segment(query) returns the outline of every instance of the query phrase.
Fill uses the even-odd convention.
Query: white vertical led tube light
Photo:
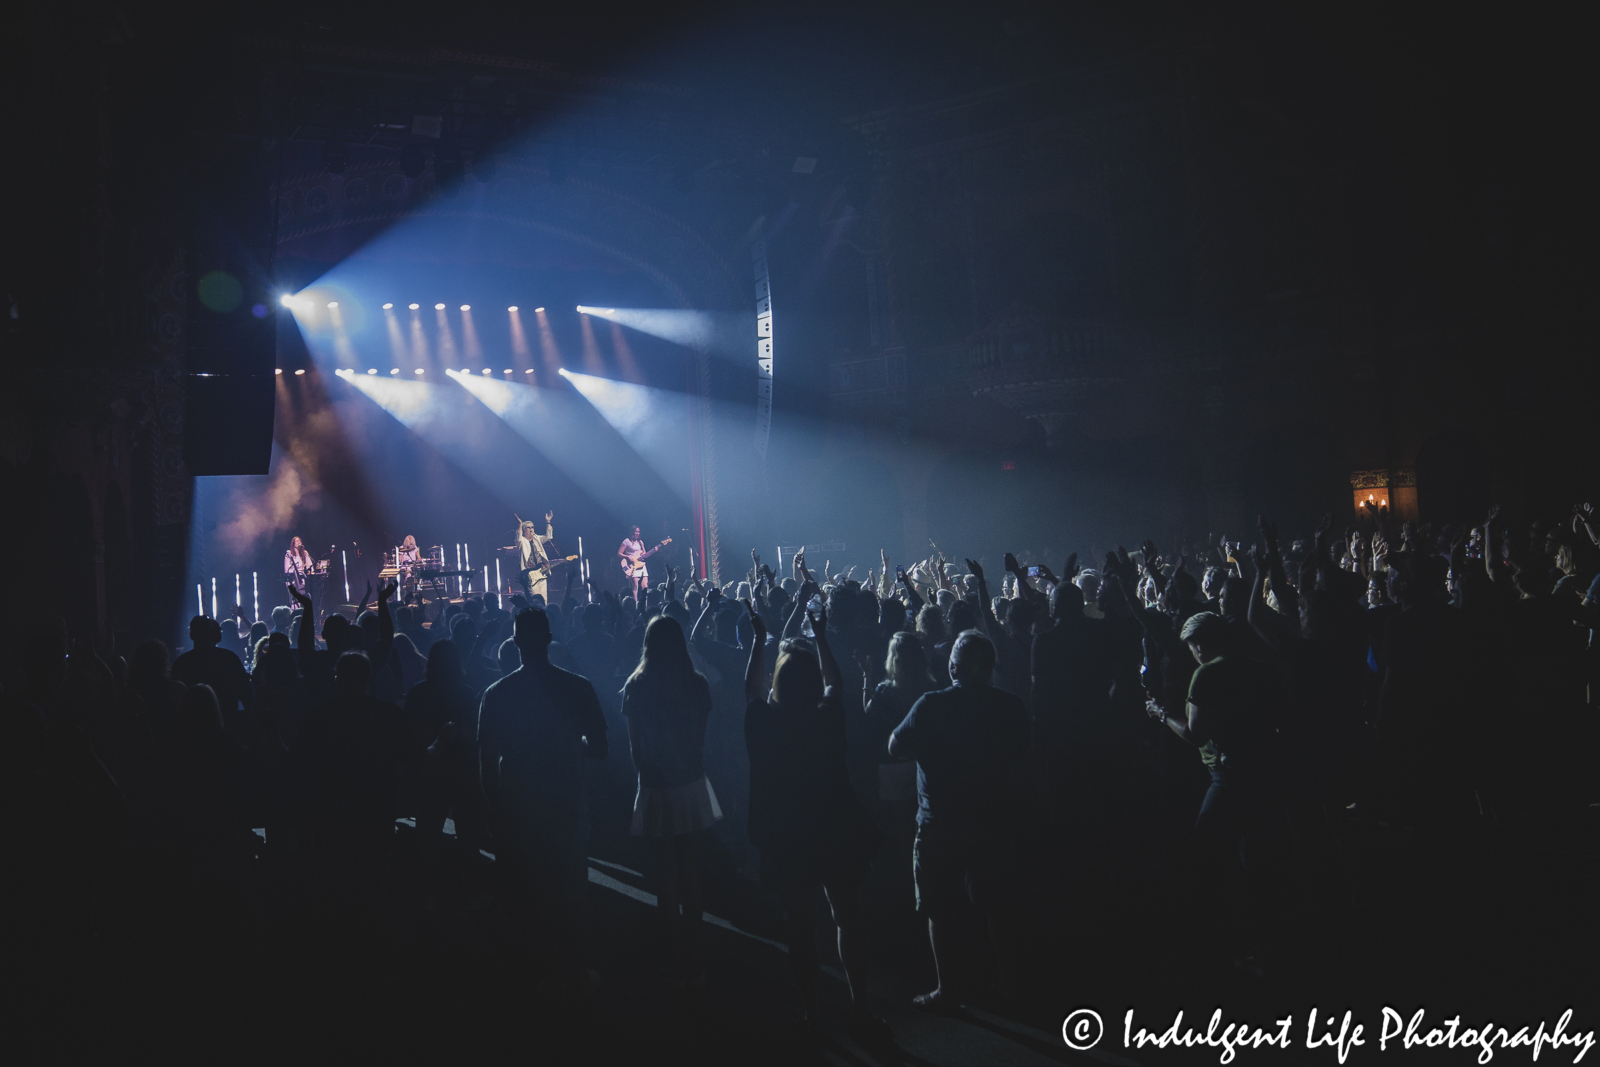
[[[469,572],[466,582],[466,588],[467,592],[471,593],[471,582],[470,573],[472,569],[470,561],[470,545],[463,542],[463,551],[464,565],[463,569]]]
[[[462,561],[462,545],[457,542],[455,546],[456,554],[456,569],[458,573],[456,576],[457,586],[457,594],[458,598],[462,596],[463,585],[462,578],[459,572],[463,570]]]
[[[253,605],[252,620],[256,621],[260,619],[259,605],[259,583],[258,572],[252,572],[253,598]]]
[[[212,609],[211,616],[214,620],[218,618],[218,605],[216,579],[214,575],[210,580],[211,584],[211,591]]]
[[[346,550],[341,550],[341,565],[343,576],[345,604],[350,602],[350,591],[347,556]]]
[[[235,591],[235,605],[242,605],[241,582],[241,575],[236,572]],[[252,616],[252,622],[255,620]]]
[[[501,567],[501,561],[497,554],[495,565],[495,589],[496,593],[503,592],[505,588],[503,582]]]
[[[205,615],[204,604],[203,583],[197,583],[197,615]]]
[[[490,591],[489,580],[489,567],[486,563],[483,568],[484,574],[484,592],[486,593]]]

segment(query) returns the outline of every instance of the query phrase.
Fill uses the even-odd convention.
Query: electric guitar
[[[570,556],[547,559],[531,568],[527,568],[524,573],[539,572],[547,576],[553,568],[562,564],[578,560],[578,555],[568,555]]]
[[[653,548],[636,557],[625,557],[619,562],[624,574],[631,579],[638,568],[642,565],[644,560],[650,557],[666,545],[671,543],[673,539],[668,537]]]

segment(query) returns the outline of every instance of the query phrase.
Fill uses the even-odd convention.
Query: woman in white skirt
[[[693,668],[681,624],[665,615],[652,619],[645,631],[641,661],[624,686],[622,712],[627,722],[633,762],[638,771],[638,787],[632,821],[632,834],[652,839],[660,870],[659,905],[669,963],[669,981],[699,985],[704,977],[698,942],[703,920],[697,835],[723,816],[704,769],[702,755],[712,700],[708,681]]]

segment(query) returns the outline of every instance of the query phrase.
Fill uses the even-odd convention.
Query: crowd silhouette
[[[1437,977],[1470,957],[1504,959],[1593,876],[1600,534],[1585,504],[1561,522],[1401,525],[1382,512],[1337,536],[1330,519],[1292,543],[1263,519],[1249,541],[1108,551],[1095,567],[1006,552],[1001,563],[941,558],[816,573],[801,553],[781,576],[752,552],[749,572],[721,586],[669,574],[640,602],[569,585],[559,603],[484,595],[424,612],[382,587],[353,620],[288,589],[296,603],[262,620],[194,618],[176,659],[156,640],[112,651],[45,624],[7,653],[5,795],[13,957],[70,986],[88,960],[161,961],[169,975],[237,974],[237,958],[295,962],[294,985],[329,960],[404,958],[417,936],[491,946],[426,974],[450,1004],[492,987],[576,1010],[612,979],[591,957],[590,858],[642,856],[656,931],[629,960],[671,996],[698,997],[716,966],[702,916],[715,900],[786,947],[804,1026],[820,1025],[822,967],[837,959],[849,1000],[843,1023],[865,1041],[893,1041],[868,1001],[878,972],[898,970],[925,984],[914,1004],[940,1015],[1141,976],[1269,982],[1313,971],[1357,983],[1392,965]],[[263,954],[261,940],[281,936],[296,948]]]

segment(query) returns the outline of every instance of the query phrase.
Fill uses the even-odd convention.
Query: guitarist
[[[642,610],[645,605],[644,594],[648,591],[649,583],[647,568],[643,561],[658,551],[667,543],[666,541],[647,551],[642,540],[641,529],[637,525],[632,528],[631,535],[622,542],[617,554],[622,560],[622,567],[630,582],[631,593]]]
[[[545,514],[546,530],[544,534],[537,534],[533,521],[523,521],[518,531],[518,545],[520,552],[520,582],[529,600],[537,593],[548,605],[548,556],[546,547],[553,539],[553,510]]]

